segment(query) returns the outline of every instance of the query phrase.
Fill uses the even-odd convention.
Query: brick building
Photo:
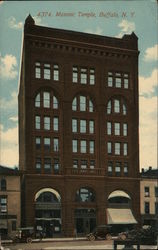
[[[22,212],[23,224],[29,226],[42,226],[48,236],[62,234],[68,236],[73,234],[74,230],[79,234],[84,234],[92,230],[98,224],[110,224],[131,226],[140,221],[139,164],[139,145],[138,126],[139,122],[138,103],[138,57],[137,36],[133,33],[122,38],[114,38],[66,30],[37,26],[30,14],[25,21],[23,47],[21,63],[21,74],[19,90],[19,119],[20,169],[24,171],[23,180],[23,203]]]

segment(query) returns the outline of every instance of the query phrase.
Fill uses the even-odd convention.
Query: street
[[[54,240],[50,242],[41,242],[23,243],[13,244],[4,245],[4,250],[48,250],[91,250],[101,250],[103,249],[108,250],[112,250],[113,248],[113,240],[109,241],[101,240],[95,241],[79,240],[75,240],[75,239],[71,241],[65,240],[59,241]],[[157,246],[141,246],[140,249],[148,249],[146,250],[154,249],[158,249]],[[125,247],[122,245],[117,247],[119,248],[117,249],[122,249]]]

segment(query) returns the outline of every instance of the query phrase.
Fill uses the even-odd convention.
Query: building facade
[[[141,198],[140,207],[141,205],[141,212],[142,224],[145,225],[150,225],[154,227],[158,227],[158,169],[152,169],[152,167],[149,167],[149,169],[145,171],[146,170],[142,169],[141,176],[140,188]]]
[[[13,169],[1,166],[0,167],[0,234],[2,238],[11,237],[15,236],[16,230],[21,224],[21,196],[20,175],[18,170]]]
[[[95,35],[65,30],[37,26],[30,14],[25,21],[23,47],[21,63],[21,76],[19,90],[19,141],[20,169],[25,172],[23,176],[22,211],[23,224],[29,226],[42,226],[48,236],[54,235],[73,235],[75,230],[78,234],[84,234],[92,230],[98,224],[127,224],[132,225],[140,221],[139,164],[139,145],[138,126],[139,122],[138,103],[138,57],[137,36],[133,33],[129,35],[124,35],[122,39]],[[118,221],[117,213],[119,213],[122,222]],[[126,211],[128,219],[123,216]]]

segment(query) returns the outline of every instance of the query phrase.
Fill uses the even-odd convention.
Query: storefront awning
[[[7,220],[5,220],[1,219],[0,222],[0,229],[7,229]]]
[[[132,213],[131,209],[127,208],[129,209],[115,208],[108,208],[107,211],[107,216],[108,224],[136,224],[137,222]]]

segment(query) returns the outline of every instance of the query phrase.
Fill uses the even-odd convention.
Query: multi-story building
[[[140,206],[141,208],[141,212],[142,224],[145,225],[150,225],[156,227],[158,227],[158,169],[152,169],[152,167],[148,167],[150,168],[147,170],[142,169],[141,176],[140,188],[141,198]]]
[[[138,126],[139,122],[138,103],[138,57],[137,36],[133,33],[129,35],[124,35],[121,39],[52,28],[37,26],[30,14],[25,21],[23,47],[21,63],[21,76],[19,90],[19,119],[20,169],[24,171],[23,182],[23,202],[22,212],[23,224],[27,226],[42,226],[48,236],[56,234],[72,235],[75,230],[80,234],[84,234],[92,230],[98,224],[110,224],[131,226],[140,221],[139,162],[139,145]]]
[[[16,230],[20,226],[21,220],[21,196],[20,175],[19,170],[6,167],[0,166],[0,234],[2,238],[15,236]]]

